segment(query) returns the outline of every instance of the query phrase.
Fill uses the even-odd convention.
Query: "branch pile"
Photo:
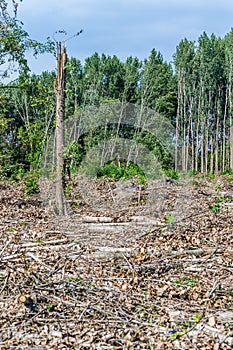
[[[209,207],[215,203],[215,197],[206,195],[211,188],[204,185],[194,188],[195,199],[186,220],[177,220],[176,224],[167,222],[164,216],[161,220],[161,224],[135,219],[135,212],[123,222],[104,213],[101,219],[94,219],[96,212],[84,217],[78,213],[63,220],[57,221],[38,198],[24,199],[22,185],[7,184],[1,184],[0,207],[1,216],[0,233],[0,349],[7,349],[165,349],[233,349],[233,283],[232,272],[233,266],[232,229],[233,225],[232,210],[229,206],[223,206],[218,213],[214,213]]]

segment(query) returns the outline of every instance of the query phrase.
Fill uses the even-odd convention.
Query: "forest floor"
[[[71,208],[68,216],[58,217],[45,204],[43,196],[37,195],[25,198],[23,183],[0,182],[0,349],[28,349],[32,350],[61,349],[233,349],[233,177],[229,175],[212,178],[197,176],[189,180],[166,181],[139,186],[133,182],[116,183],[105,180],[94,181],[90,184],[80,180],[67,187],[68,202]]]

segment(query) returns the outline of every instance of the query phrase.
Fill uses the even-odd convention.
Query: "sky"
[[[68,57],[75,57],[84,63],[86,58],[95,53],[110,55],[115,55],[123,61],[130,56],[137,57],[142,60],[148,58],[152,49],[161,52],[165,61],[172,62],[176,47],[182,39],[196,40],[204,31],[209,35],[213,33],[217,36],[223,37],[233,28],[233,0],[227,0],[108,0],[23,0],[18,9],[18,19],[24,23],[24,27],[33,39],[44,42],[48,36],[58,41],[67,39],[83,28],[84,32],[79,36],[71,39],[66,42]],[[36,59],[29,57],[29,61],[32,72],[39,74],[43,71],[56,69],[56,59],[50,54],[46,54]],[[59,30],[67,31],[67,36],[53,34]]]

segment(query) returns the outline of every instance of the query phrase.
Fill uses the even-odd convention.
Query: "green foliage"
[[[233,173],[233,169],[232,169],[229,167],[221,174],[226,175],[232,175]]]
[[[196,286],[197,285],[197,281],[196,280],[191,278],[187,276],[185,276],[180,279],[174,281],[175,284],[180,285],[186,285],[192,287]]]
[[[17,11],[17,7],[16,2],[13,1],[14,8],[14,12],[12,16],[8,10],[8,2],[4,0],[1,0],[0,5],[0,15],[1,19],[0,28],[0,65],[5,64],[9,65],[5,69],[3,74],[3,78],[7,77],[10,72],[14,71],[14,66],[17,62],[19,71],[27,74],[29,71],[29,69],[26,57],[26,50],[32,49],[35,56],[41,53],[48,52],[55,52],[55,47],[54,42],[48,39],[46,43],[42,44],[30,38],[29,34],[23,29],[23,23],[16,19]]]
[[[91,159],[87,161],[85,157],[89,151],[96,148],[101,142],[110,140],[110,142],[116,138],[135,141],[139,145],[150,151],[151,161],[148,156],[148,162],[155,162],[155,158],[163,170],[169,170],[172,166],[173,160],[169,151],[156,136],[151,133],[137,129],[131,125],[115,123],[109,123],[95,128],[94,128],[88,133],[82,134],[77,141],[73,141],[65,153],[65,159],[64,174],[66,175],[77,172],[83,160],[88,162],[89,174],[93,174],[98,170],[96,167],[96,162]],[[110,174],[116,172],[114,177],[122,178],[126,175],[123,170],[114,164],[110,165],[107,160],[106,169],[103,171]],[[169,174],[170,177],[177,178],[177,172],[171,170]],[[151,176],[156,175],[156,169],[151,170]],[[135,168],[133,171],[129,166],[128,172],[135,172]],[[131,176],[137,175],[137,172]],[[113,167],[116,169],[113,171]]]
[[[66,185],[65,189],[65,193],[68,198],[70,198],[70,197],[72,193],[72,186],[70,183]]]
[[[56,305],[52,304],[48,304],[46,307],[47,311],[52,312],[56,309]]]
[[[229,168],[231,155],[230,127],[232,112],[232,76],[233,48],[232,44],[233,30],[223,39],[203,33],[196,42],[185,39],[180,42],[174,56],[174,72],[171,65],[164,61],[162,54],[153,49],[148,58],[142,62],[136,57],[128,57],[124,63],[116,56],[95,53],[82,64],[79,60],[73,57],[68,60],[66,67],[66,120],[76,115],[84,109],[101,106],[104,102],[132,103],[144,113],[145,108],[151,109],[166,119],[173,128],[173,136],[169,129],[159,124],[156,134],[139,130],[124,126],[117,131],[118,125],[108,128],[104,125],[86,135],[82,135],[79,140],[69,146],[66,155],[66,172],[75,172],[90,149],[103,140],[108,140],[118,132],[117,136],[138,142],[153,154],[167,176],[177,180],[178,175],[173,169],[175,146],[183,158],[186,153],[192,153],[192,166],[203,173],[217,172],[221,167],[226,170],[223,174],[232,174],[232,169]],[[20,74],[19,78],[11,84],[18,86],[18,89],[1,90],[0,103],[0,176],[12,176],[19,170],[28,171],[39,167],[42,151],[49,133],[53,132],[55,111],[54,86],[55,72],[43,72],[40,76],[30,75],[26,59],[26,50],[31,49],[35,55],[45,52],[54,52],[54,44],[49,39],[44,45],[31,39],[20,21],[16,19],[16,14],[10,15],[8,11],[8,1],[0,0],[0,12],[2,20],[0,24],[0,64],[15,64]],[[180,134],[176,146],[175,127]],[[185,159],[179,159],[178,163],[184,167]],[[106,109],[106,113],[111,121],[111,112]],[[158,139],[168,140],[166,145]],[[4,76],[10,75],[7,67]]]
[[[141,98],[145,101],[145,105],[168,117],[172,117],[175,113],[175,108],[176,104],[174,100],[176,95],[175,91],[176,91],[175,85],[173,80],[173,76],[172,67],[164,61],[161,53],[153,49],[150,54],[149,58],[144,61],[143,69],[141,77]]]
[[[35,56],[42,53],[47,52],[55,53],[55,43],[47,39],[46,43],[42,44],[30,38],[29,34],[23,29],[23,23],[16,19],[18,2],[12,1],[13,7],[13,11],[11,15],[9,8],[9,2],[2,0],[0,2],[0,15],[1,19],[0,26],[0,63],[3,67],[1,78],[9,77],[11,73],[18,70],[19,74],[19,78],[11,84],[15,88],[9,88],[5,87],[1,89],[0,104],[0,176],[14,179],[21,178],[25,171],[39,166],[42,144],[45,139],[45,135],[44,131],[48,126],[42,126],[42,118],[37,118],[44,113],[45,107],[50,105],[48,101],[41,103],[40,96],[46,99],[48,95],[44,93],[40,95],[33,90],[34,87],[29,75],[29,69],[26,57],[26,52],[31,49]],[[35,109],[40,103],[40,109],[44,111],[39,114],[35,113]],[[31,100],[31,105],[27,102]]]
[[[126,161],[116,160],[114,160],[104,165],[98,170],[97,177],[101,177],[105,176],[116,180],[125,179],[129,179],[138,176],[140,184],[143,184],[145,181],[145,175],[143,171],[141,170],[139,166],[131,162],[130,161],[128,165]]]
[[[25,192],[25,196],[27,197],[32,195],[40,193],[39,192],[39,188],[38,175],[34,173],[29,173],[25,178],[24,182]]]
[[[68,117],[75,115],[82,104],[84,99],[83,73],[83,68],[80,61],[73,57],[71,57],[68,61],[66,65],[66,91],[65,89],[66,97],[66,108],[65,112],[67,118]]]
[[[192,182],[192,185],[195,186],[200,187],[201,186],[200,182],[198,182],[195,178]]]
[[[178,331],[174,332],[171,336],[171,338],[175,339],[180,338],[180,337],[185,335],[185,333],[186,335],[188,331],[186,330],[182,330],[184,331]]]
[[[214,214],[216,214],[220,212],[220,207],[219,203],[215,203],[213,206],[209,206],[209,207]]]
[[[147,132],[143,131],[136,134],[132,136],[135,137],[136,141],[144,146],[156,156],[156,158],[164,171],[169,171],[172,167],[173,169],[173,159],[171,154],[168,148],[160,142],[160,140],[154,134]]]
[[[38,169],[40,162],[41,152],[44,141],[45,141],[43,137],[43,129],[41,129],[40,125],[38,122],[34,124],[28,124],[27,123],[26,128],[20,127],[18,133],[18,139],[20,143],[24,149],[24,155],[26,163],[29,165],[29,169],[31,168]]]
[[[137,59],[139,58],[134,58],[131,56],[126,59],[126,61],[124,65],[124,86],[123,97],[122,95],[123,101],[125,101],[131,103],[137,103],[140,97],[140,90],[138,84],[138,83],[140,79],[140,72],[142,65],[142,63]]]
[[[167,177],[168,177],[174,180],[178,180],[179,178],[179,173],[173,169],[172,168],[164,171]]]
[[[165,220],[165,222],[169,224],[172,223],[176,221],[176,219],[174,215],[166,215]]]
[[[194,314],[194,322],[196,323],[200,322],[203,317],[203,314],[199,313],[198,312],[195,316]]]
[[[231,201],[231,198],[227,197],[217,197],[216,196],[214,205],[211,206],[211,204],[209,207],[211,211],[215,214],[219,213],[221,209],[221,203],[223,203]]]
[[[65,159],[64,170],[64,174],[66,175],[69,173],[75,173],[78,171],[78,167],[82,161],[83,158],[85,153],[85,149],[80,142],[74,141],[73,141],[68,149],[65,153]]]

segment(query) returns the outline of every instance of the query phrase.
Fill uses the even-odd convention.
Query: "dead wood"
[[[85,204],[78,206],[74,215],[66,217],[54,217],[41,201],[23,199],[23,189],[19,183],[15,184],[10,183],[0,189],[0,203],[1,220],[0,229],[0,348],[21,350],[32,349],[73,349],[77,348],[104,349],[143,349],[147,347],[161,349],[214,349],[225,350],[233,347],[232,333],[233,329],[232,301],[233,289],[232,265],[233,219],[229,208],[222,206],[216,214],[209,208],[214,205],[216,196],[220,195],[216,190],[216,182],[192,188],[192,199],[186,204],[184,195],[182,205],[186,206],[182,216],[176,206],[178,185],[166,186],[156,191],[166,191],[160,195],[164,200],[157,214],[151,211],[148,202],[143,206],[131,205],[116,212],[98,211]],[[229,200],[225,186],[230,186],[232,180],[228,183],[220,182],[222,195]],[[172,215],[176,218],[175,222],[168,222]],[[106,191],[102,189],[99,194],[105,195]],[[204,195],[211,192],[211,196]]]

